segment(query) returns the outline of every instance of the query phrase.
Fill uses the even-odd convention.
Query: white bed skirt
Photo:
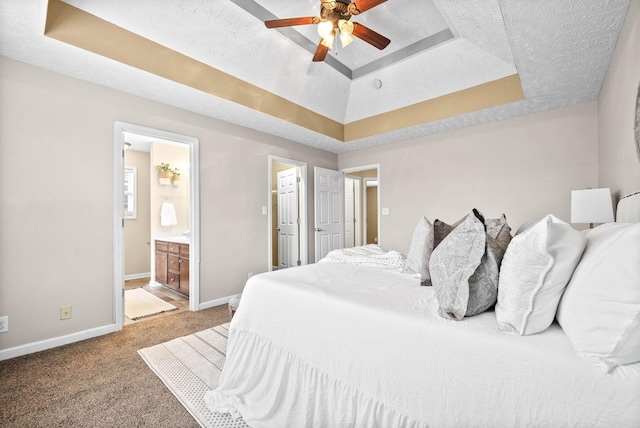
[[[456,322],[437,316],[431,287],[420,287],[418,280],[407,275],[348,265],[317,264],[253,276],[245,288],[240,308],[231,322],[227,358],[218,389],[207,392],[206,399],[213,410],[241,415],[251,427],[470,427],[569,426],[640,427],[640,364],[620,367],[607,375],[578,355],[557,323],[543,333],[530,336],[511,336],[495,330],[495,313],[489,312]]]
[[[413,428],[427,426],[402,414],[340,380],[321,371],[271,343],[251,333],[238,332],[239,340],[234,342],[235,351],[244,357],[235,361],[238,366],[224,370],[240,374],[237,387],[206,395],[207,405],[223,413],[230,413],[237,418],[241,415],[240,409],[246,410],[247,403],[252,403],[250,412],[244,411],[245,421],[252,427],[268,426],[297,427],[402,427]],[[251,367],[250,373],[246,373],[246,367]]]

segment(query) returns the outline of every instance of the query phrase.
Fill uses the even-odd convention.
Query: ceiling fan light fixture
[[[332,49],[336,34],[338,30],[343,48],[353,42],[352,36],[360,39],[381,50],[388,46],[390,40],[360,23],[354,23],[350,22],[352,15],[357,15],[383,3],[388,0],[320,0],[320,16],[312,16],[293,18],[274,19],[264,21],[266,28],[278,28],[312,24],[317,25],[317,29],[321,38],[313,57],[313,62],[320,62],[324,61],[329,50]]]
[[[347,20],[342,19],[338,21],[338,26],[340,34],[340,38],[341,42],[343,48],[350,44],[354,40],[351,36],[354,27],[353,23]]]
[[[354,26],[353,22],[344,19],[340,19],[338,22],[338,29],[339,27],[341,33],[345,32],[345,33],[349,34],[349,35],[353,33],[354,27]]]
[[[333,32],[322,38],[321,44],[325,46],[329,49],[332,49],[335,37]]]
[[[346,32],[340,31],[340,38],[342,47],[344,48],[352,42],[353,42],[354,39],[350,36],[350,34]]]
[[[329,21],[323,21],[318,24],[317,29],[319,34],[323,39],[328,37],[333,34],[334,27],[333,26],[333,22]]]

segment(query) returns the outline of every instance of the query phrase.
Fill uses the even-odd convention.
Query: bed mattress
[[[640,364],[618,367],[608,375],[578,356],[562,329],[556,323],[543,333],[529,336],[514,336],[497,331],[495,314],[491,311],[456,322],[438,317],[432,287],[421,287],[418,280],[409,275],[359,266],[321,263],[257,275],[248,280],[238,311],[231,322],[227,358],[218,389],[207,392],[206,401],[213,410],[241,415],[251,427],[468,427],[568,426],[639,427],[640,420]]]

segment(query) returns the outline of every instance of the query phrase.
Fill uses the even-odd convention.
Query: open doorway
[[[362,178],[359,176],[346,174],[344,179],[345,183],[345,210],[345,234],[344,247],[347,248],[362,246],[362,229],[361,225],[363,221],[361,198],[362,188]]]
[[[307,264],[307,212],[306,179],[307,163],[269,155],[269,195],[268,216],[270,229],[269,234],[269,270],[283,269]]]
[[[360,241],[354,239],[354,245],[379,244],[379,185],[380,181],[379,172],[379,165],[370,165],[368,166],[356,167],[341,170],[345,173],[345,190],[349,185],[349,179],[353,180],[353,187],[359,187],[357,194],[354,192],[353,208],[355,227],[354,237],[357,233],[361,237]],[[349,200],[348,192],[345,191],[345,215],[349,210],[348,206]],[[345,237],[348,237],[348,220],[345,220]],[[347,248],[349,242],[346,238],[345,245]]]
[[[114,154],[116,160],[114,171],[114,249],[114,322],[120,327],[131,318],[135,319],[176,309],[198,310],[199,280],[199,224],[198,140],[194,138],[116,121],[114,128]],[[170,295],[175,296],[170,305],[161,305],[149,314],[144,313],[131,315],[125,311],[126,300],[141,297],[144,302],[150,295],[160,304]],[[132,281],[139,282],[132,287],[124,286]],[[151,298],[150,306],[155,305]]]
[[[369,177],[364,179],[364,183],[365,191],[363,195],[364,225],[363,233],[366,238],[365,241],[366,244],[379,244],[378,233],[379,214],[378,205],[378,179],[373,177]]]

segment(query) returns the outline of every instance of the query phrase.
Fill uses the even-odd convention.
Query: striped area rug
[[[217,428],[248,428],[242,419],[235,420],[229,415],[210,411],[206,406],[204,399],[205,392],[217,387],[226,356],[226,348],[229,331],[229,322],[203,331],[179,338],[157,345],[139,350],[139,354],[151,369],[163,382],[202,427]]]

